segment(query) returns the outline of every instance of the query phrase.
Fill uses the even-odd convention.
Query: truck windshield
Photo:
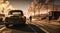
[[[21,14],[21,12],[13,12],[12,14],[14,15],[15,14]]]

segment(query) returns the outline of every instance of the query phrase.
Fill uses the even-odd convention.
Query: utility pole
[[[54,10],[54,0],[52,0],[53,4],[53,12]],[[54,19],[54,13],[51,14],[53,15],[52,19]]]
[[[54,10],[54,0],[52,0],[53,2],[53,12]]]

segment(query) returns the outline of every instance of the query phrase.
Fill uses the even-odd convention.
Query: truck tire
[[[6,27],[9,28],[9,24],[5,24]]]

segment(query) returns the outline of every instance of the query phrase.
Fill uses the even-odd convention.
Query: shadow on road
[[[34,32],[34,30],[37,31],[38,33],[46,33],[43,31],[39,27],[36,26],[31,24],[27,24],[24,27],[23,25],[16,25],[16,26],[13,26],[8,29],[14,29],[15,30],[23,31],[23,32]],[[33,29],[30,28],[32,27]],[[31,27],[29,27],[30,25]],[[33,30],[34,29],[34,30]]]

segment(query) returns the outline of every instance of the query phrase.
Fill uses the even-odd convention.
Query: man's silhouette
[[[32,16],[28,17],[30,18],[30,22],[32,22]]]

